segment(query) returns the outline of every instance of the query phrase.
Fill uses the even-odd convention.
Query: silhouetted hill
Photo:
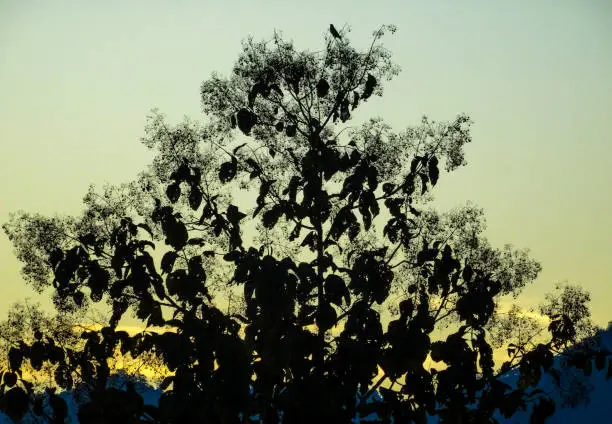
[[[551,392],[557,405],[556,413],[546,422],[550,424],[583,423],[594,424],[608,422],[612,422],[612,379],[606,380],[606,369],[599,371],[594,367],[591,375],[586,377],[579,372],[572,372],[572,367],[565,371],[561,381],[565,383],[561,392],[550,375],[545,374],[539,384],[539,388],[546,392]],[[529,422],[530,411],[518,411],[510,420],[499,416],[500,423],[507,424],[521,424]],[[598,337],[603,346],[612,352],[612,324],[607,329],[599,332]],[[518,373],[513,373],[505,382],[512,385],[516,384]],[[566,404],[573,400],[578,403],[573,407]],[[557,356],[556,361],[561,361]]]

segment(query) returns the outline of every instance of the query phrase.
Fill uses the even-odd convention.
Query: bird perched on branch
[[[329,29],[333,37],[337,39],[341,39],[341,37],[339,33],[336,29],[333,24],[330,24],[330,25]]]

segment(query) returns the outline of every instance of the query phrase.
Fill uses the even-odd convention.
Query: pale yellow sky
[[[474,119],[473,143],[467,147],[468,166],[442,178],[435,194],[442,209],[463,204],[469,199],[485,209],[488,225],[487,235],[496,247],[508,242],[531,249],[533,256],[541,261],[544,269],[536,285],[527,289],[521,299],[524,304],[534,304],[559,281],[581,284],[592,292],[594,319],[602,326],[612,319],[612,278],[609,270],[612,229],[612,47],[612,4],[608,1],[449,1],[363,0],[294,2],[288,1],[106,1],[0,1],[0,222],[6,222],[10,211],[22,210],[45,213],[77,213],[88,185],[129,181],[147,164],[151,156],[139,142],[148,110],[158,106],[174,123],[184,115],[200,118],[199,85],[214,69],[227,74],[239,52],[240,40],[249,35],[265,39],[277,28],[303,48],[317,49],[329,24],[353,26],[352,39],[362,46],[381,23],[395,23],[400,30],[386,41],[403,71],[388,87],[383,98],[370,103],[361,113],[382,116],[398,130],[418,122],[423,113],[437,120],[452,119],[457,113],[466,112]],[[33,294],[23,284],[8,241],[0,234],[0,318],[12,302]]]

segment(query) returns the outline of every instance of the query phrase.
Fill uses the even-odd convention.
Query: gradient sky
[[[473,143],[467,147],[468,166],[442,178],[435,190],[438,204],[445,209],[472,201],[486,210],[489,240],[498,248],[507,243],[529,248],[544,267],[540,279],[519,298],[526,305],[534,305],[558,282],[578,283],[592,292],[593,319],[602,326],[612,319],[612,278],[610,273],[612,225],[612,5],[610,1],[453,1],[359,0],[294,2],[290,1],[14,1],[0,0],[0,222],[6,222],[10,211],[77,214],[88,185],[130,181],[152,158],[139,141],[149,109],[159,107],[173,123],[185,116],[201,119],[199,85],[215,69],[226,75],[240,51],[240,40],[249,35],[267,39],[278,28],[300,48],[318,49],[330,23],[352,26],[351,40],[364,47],[374,31],[382,23],[397,24],[399,31],[385,40],[403,72],[387,86],[385,97],[369,104],[366,111],[383,117],[398,130],[418,122],[424,113],[436,120],[449,120],[462,111],[474,118]],[[26,296],[37,298],[21,279],[17,262],[5,234],[0,234],[0,320],[11,303]]]

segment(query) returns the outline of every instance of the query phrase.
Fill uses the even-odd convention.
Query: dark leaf
[[[328,82],[324,79],[320,79],[318,83],[316,88],[317,90],[317,96],[320,97],[324,97],[328,94],[330,86],[329,86]]]
[[[85,245],[90,246],[92,246],[96,244],[96,239],[94,234],[89,233],[79,237],[79,241]]]
[[[510,358],[516,351],[516,345],[515,345],[511,343],[511,344],[508,345],[507,349],[507,353]]]
[[[296,201],[297,191],[301,180],[300,177],[294,175],[291,178],[287,188],[281,193],[284,195],[288,195],[288,197],[291,202],[295,202]]]
[[[206,280],[206,274],[203,268],[202,263],[202,258],[199,254],[190,258],[188,262],[188,267],[189,275],[191,279],[200,283],[204,283]]]
[[[84,297],[84,293],[80,291],[77,291],[73,293],[72,297],[75,303],[78,307],[81,307],[83,305]]]
[[[237,123],[239,128],[245,135],[249,135],[252,128],[256,123],[257,120],[256,115],[247,109],[243,108],[238,111],[236,116],[237,118]]]
[[[243,143],[239,145],[234,148],[232,152],[233,152],[233,155],[237,155],[235,154],[242,148],[247,145],[247,143]]]
[[[279,218],[282,216],[283,210],[279,205],[274,205],[273,207],[265,212],[264,213],[262,218],[262,222],[265,228],[271,229],[275,226]]]
[[[123,264],[125,263],[124,251],[121,247],[117,247],[113,256],[111,259],[111,266],[115,272],[116,276],[120,278],[122,277]]]
[[[377,189],[378,185],[378,171],[376,167],[374,166],[370,166],[367,170],[367,179],[368,185],[371,191],[373,192]]]
[[[391,183],[384,183],[382,187],[383,191],[386,195],[390,195],[395,188],[395,185]]]
[[[358,92],[356,91],[353,92],[353,98],[352,107],[353,111],[358,105],[360,98],[360,96]]]
[[[170,178],[175,180],[178,183],[185,181],[188,181],[190,178],[190,169],[188,165],[186,163],[182,163],[176,171],[171,174]]]
[[[349,103],[348,98],[344,98],[340,105],[340,118],[342,122],[346,122],[350,117]]]
[[[170,251],[166,253],[165,253],[161,261],[161,268],[162,272],[168,273],[172,272],[173,267],[174,263],[178,256],[176,252],[174,251]]]
[[[368,99],[373,93],[374,89],[377,85],[377,81],[375,77],[370,74],[368,74],[364,90],[361,97],[364,100]]]
[[[437,341],[431,344],[431,357],[433,361],[438,362],[442,361],[445,357],[444,353],[445,349],[445,343],[441,341]]]
[[[416,209],[412,206],[409,206],[409,209],[411,213],[417,217],[419,217],[421,214],[421,212]]]
[[[55,269],[59,262],[63,259],[64,255],[62,250],[58,248],[54,248],[51,252],[49,256],[49,261],[53,268],[54,269]]]
[[[412,314],[414,310],[414,303],[412,299],[404,299],[404,300],[400,302],[399,307],[400,313],[402,317],[410,317]]]
[[[432,156],[428,164],[428,173],[429,179],[433,187],[434,186],[435,186],[437,182],[439,176],[438,163],[438,159],[434,156]]]
[[[327,331],[335,325],[337,318],[337,314],[335,309],[329,303],[325,303],[320,305],[317,311],[315,319],[317,326],[324,331]]]
[[[32,366],[35,370],[40,370],[42,366],[45,355],[45,348],[42,342],[37,341],[32,344],[30,351],[30,362]]]
[[[150,314],[147,321],[147,326],[153,326],[160,327],[164,325],[165,323],[160,305],[156,303],[155,303],[151,305]]]
[[[235,157],[232,157],[232,161],[221,164],[219,172],[219,179],[222,183],[226,183],[231,181],[236,175],[237,169],[237,161]]]
[[[21,388],[16,386],[5,392],[0,401],[0,409],[15,422],[20,421],[27,412],[29,405],[29,398],[26,392]]]
[[[168,292],[171,296],[184,293],[185,289],[188,284],[188,280],[186,271],[182,269],[170,273],[166,278],[166,285]]]
[[[190,245],[203,246],[207,243],[206,242],[203,238],[192,238],[188,240],[187,244]]]
[[[175,250],[179,250],[183,248],[186,244],[188,239],[188,233],[186,228],[184,224],[180,221],[172,220],[168,225],[165,232],[166,238],[166,243],[173,247]]]
[[[13,387],[17,382],[17,374],[13,372],[5,372],[3,378],[3,382],[9,387]]]
[[[265,204],[265,202],[263,202],[259,204],[258,205],[255,209],[253,213],[253,217],[257,216],[258,213],[264,208]]]
[[[263,94],[266,85],[260,82],[258,82],[253,85],[248,95],[248,103],[250,108],[254,107],[254,103],[258,94]]]
[[[423,249],[418,253],[417,258],[417,264],[420,265],[424,264],[426,262],[434,260],[438,254],[438,250],[436,249]]]
[[[234,251],[236,250],[229,252],[223,256],[223,259],[226,261],[230,262],[234,262],[238,260],[242,257],[242,254],[238,251]]]
[[[255,202],[259,205],[264,203],[265,199],[269,192],[275,180],[265,180],[260,186],[260,188],[258,196]]]
[[[330,302],[339,306],[343,305],[342,304],[342,300],[348,297],[349,293],[345,283],[343,279],[337,275],[331,274],[326,277],[324,284],[325,294]]]
[[[170,375],[170,376],[165,377],[159,386],[159,390],[165,391],[170,385],[174,382],[175,376]]]
[[[301,230],[302,226],[301,223],[298,222],[295,226],[291,232],[289,236],[289,240],[292,241],[299,237]]]
[[[422,196],[427,190],[427,187],[428,177],[426,174],[420,173],[419,176],[421,179],[421,192]]]
[[[190,207],[194,210],[198,209],[202,201],[203,195],[201,190],[198,186],[194,185],[193,185],[190,190],[189,199],[188,197]]]
[[[301,244],[301,247],[306,247],[306,246],[310,248],[310,250],[314,251],[315,247],[315,240],[316,234],[313,230],[307,234],[307,235],[303,240]]]
[[[471,282],[474,272],[471,266],[470,265],[466,265],[463,270],[462,273],[462,278],[467,282]]]
[[[227,209],[226,216],[229,222],[235,226],[238,225],[239,221],[246,217],[247,215],[239,211],[237,207],[234,205],[230,204]]]
[[[288,124],[285,128],[286,135],[289,137],[294,137],[296,134],[297,130],[297,126],[294,124]]]
[[[175,203],[179,199],[181,192],[180,185],[177,181],[173,183],[168,185],[166,189],[166,194],[169,200],[173,203]]]

